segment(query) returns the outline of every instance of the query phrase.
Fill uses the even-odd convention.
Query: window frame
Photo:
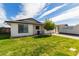
[[[18,33],[28,33],[28,24],[18,24]],[[21,28],[19,27],[22,26]],[[26,28],[26,26],[27,26],[27,27]],[[26,30],[26,31],[25,32],[25,30]]]
[[[36,28],[36,30],[39,30],[40,28],[41,27],[37,25]]]

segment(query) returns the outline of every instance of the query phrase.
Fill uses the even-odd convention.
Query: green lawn
[[[73,56],[77,55],[77,54],[79,51],[79,40],[72,39],[58,36],[31,36],[27,37],[15,38],[8,39],[4,39],[4,38],[0,40],[0,55],[3,56],[26,56],[24,55],[29,56]],[[76,50],[77,51],[72,51],[68,50],[71,48],[75,48]]]

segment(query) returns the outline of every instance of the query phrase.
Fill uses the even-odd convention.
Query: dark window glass
[[[36,26],[36,29],[39,29],[39,26]]]
[[[18,27],[18,32],[21,33],[28,33],[28,25],[26,24],[19,24]]]

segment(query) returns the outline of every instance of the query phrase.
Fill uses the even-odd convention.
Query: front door
[[[37,31],[37,35],[40,35],[40,31]]]
[[[40,26],[36,26],[36,34],[39,35],[40,35]]]

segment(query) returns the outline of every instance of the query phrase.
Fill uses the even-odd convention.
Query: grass
[[[3,40],[2,38],[0,41],[0,56],[73,56],[77,55],[77,54],[79,51],[79,40],[75,40],[75,39],[68,38],[57,36],[53,35],[55,36],[48,36],[44,35],[42,36],[32,36],[26,37],[16,38],[12,38],[8,39],[8,38]],[[72,51],[68,50],[71,48],[75,48],[76,50],[77,51]]]
[[[8,33],[0,33],[0,41],[1,39],[5,39],[9,38],[10,34]]]

